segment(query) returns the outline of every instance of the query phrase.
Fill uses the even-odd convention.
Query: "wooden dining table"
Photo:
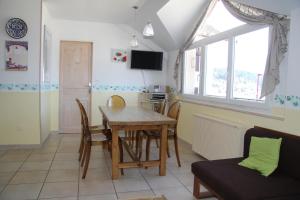
[[[103,124],[107,124],[110,126],[112,134],[112,179],[118,179],[119,175],[119,169],[124,168],[147,167],[152,167],[159,166],[159,176],[166,176],[167,142],[168,127],[174,125],[176,122],[176,120],[148,109],[141,107],[133,107],[127,106],[123,108],[117,108],[105,106],[99,106],[99,110],[100,110],[103,116]],[[136,160],[129,162],[120,162],[119,155],[119,142],[118,138],[121,130],[127,131],[131,131],[152,130],[160,131],[160,149],[159,153],[160,155],[158,160],[154,160],[146,161]]]

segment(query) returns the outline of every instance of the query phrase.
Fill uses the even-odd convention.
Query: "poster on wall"
[[[126,63],[127,61],[127,52],[126,50],[116,49],[112,49],[112,62],[117,63]]]
[[[28,69],[28,42],[20,41],[6,41],[6,46],[5,44],[6,50],[6,70],[11,71],[27,71]]]

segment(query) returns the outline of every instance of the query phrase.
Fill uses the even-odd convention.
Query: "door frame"
[[[92,79],[93,63],[93,42],[89,41],[83,41],[65,40],[60,40],[59,45],[59,87],[59,102],[58,104],[59,108],[58,115],[59,113],[58,120],[59,133],[62,133],[62,105],[63,107],[62,96],[63,92],[62,87],[62,82],[63,78],[62,73],[62,43],[86,43],[90,44],[90,52],[91,52],[89,64],[90,71],[89,74],[89,83],[93,84],[92,83]],[[89,100],[89,104],[90,104],[88,109],[89,109],[87,113],[89,120],[91,119],[92,103],[92,97],[91,99],[92,93],[92,88],[90,85],[90,90],[88,98]]]

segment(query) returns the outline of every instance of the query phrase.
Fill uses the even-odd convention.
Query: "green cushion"
[[[268,176],[277,168],[279,160],[280,150],[280,149],[282,138],[276,139],[271,138],[255,137],[251,137],[250,147],[249,152],[249,157],[245,159],[241,162],[238,164],[244,167],[259,171],[263,176]]]

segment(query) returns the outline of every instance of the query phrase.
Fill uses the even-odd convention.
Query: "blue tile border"
[[[285,106],[287,106],[295,108],[300,108],[300,98],[299,96],[289,95],[282,95],[276,94],[274,98],[274,101],[276,105]]]
[[[58,91],[59,89],[59,84],[57,83],[49,83],[38,85],[40,84],[22,84],[4,83],[0,83],[0,92],[3,91],[21,92],[32,91],[40,91],[38,90],[45,91]],[[111,85],[93,84],[92,89],[93,92],[109,91],[124,92],[141,92],[145,90],[145,87],[141,86],[129,86]]]
[[[141,86],[126,86],[110,85],[105,85],[97,84],[93,84],[92,89],[93,92],[107,91],[111,91],[126,92],[141,92],[145,90],[145,87]]]
[[[39,89],[39,84],[21,84],[5,83],[0,83],[0,91],[15,91],[13,92],[17,91],[21,92],[30,91],[38,91]]]

